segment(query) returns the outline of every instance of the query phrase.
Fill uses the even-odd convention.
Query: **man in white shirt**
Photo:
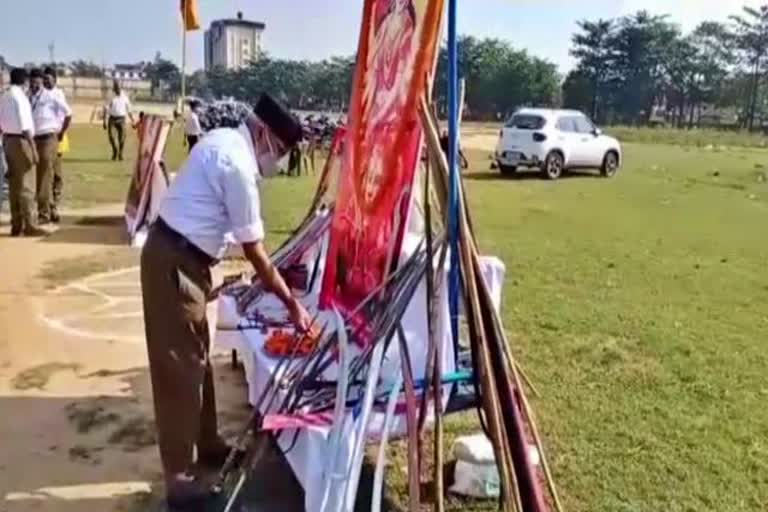
[[[185,122],[185,132],[188,148],[188,152],[191,152],[193,148],[203,134],[203,131],[199,121],[198,110],[202,104],[197,100],[191,100],[189,103],[189,110]]]
[[[104,116],[104,129],[108,131],[108,136],[110,144],[112,148],[112,160],[123,160],[123,152],[126,136],[126,131],[125,127],[126,117],[130,119],[131,127],[135,124],[134,118],[131,109],[131,104],[127,95],[123,92],[119,83],[116,80],[113,84],[113,97],[105,107]]]
[[[18,67],[10,72],[11,87],[0,99],[0,133],[3,137],[3,142],[8,166],[9,198],[11,214],[11,236],[41,236],[47,234],[35,225],[32,215],[35,187],[35,178],[34,169],[39,160],[33,138],[35,133],[30,103],[23,89],[27,81],[27,71]]]
[[[277,162],[300,138],[301,128],[288,111],[264,94],[252,111],[240,104],[221,104],[207,108],[201,115],[202,127],[209,130],[197,144],[171,185],[161,205],[158,218],[151,228],[141,256],[141,279],[145,326],[159,447],[164,471],[168,504],[171,509],[201,510],[211,497],[209,488],[191,476],[195,447],[199,464],[220,468],[230,449],[218,435],[212,372],[209,357],[209,333],[206,316],[206,303],[212,287],[210,269],[224,255],[229,235],[241,244],[246,258],[250,260],[262,283],[282,301],[291,320],[302,333],[311,328],[311,319],[270,260],[263,243],[265,230],[261,214],[257,181],[276,172]]]
[[[53,171],[52,202],[50,214],[52,222],[58,223],[60,219],[58,211],[63,191],[63,187],[62,156],[63,158],[62,145],[68,146],[67,132],[71,122],[72,116],[64,91],[57,86],[57,74],[55,68],[50,66],[45,68],[44,72],[43,81],[44,87],[48,90],[59,100],[61,104],[66,105],[66,109],[60,117],[61,127],[58,136],[59,143]]]
[[[29,95],[35,129],[34,139],[39,157],[36,176],[38,224],[42,225],[51,221],[51,214],[54,167],[57,156],[60,133],[68,128],[72,113],[67,103],[62,101],[59,97],[43,86],[43,72],[38,69],[32,69],[30,77],[30,91]]]

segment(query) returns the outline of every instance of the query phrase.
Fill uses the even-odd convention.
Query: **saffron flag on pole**
[[[184,27],[186,31],[191,31],[200,29],[200,21],[197,0],[181,0],[181,10],[182,18],[184,21]]]
[[[428,77],[434,70],[444,0],[365,0],[357,61],[342,168],[331,232],[320,302],[322,309],[335,305],[342,312],[350,312],[383,283],[399,256],[415,172],[419,161],[422,133],[418,117],[418,105],[431,81]]]

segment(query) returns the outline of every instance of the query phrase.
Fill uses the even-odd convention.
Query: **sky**
[[[56,61],[91,60],[101,65],[152,60],[158,50],[165,57],[180,63],[182,55],[179,0],[38,0],[27,2],[0,0],[4,4],[0,18],[0,54],[13,64],[47,61],[52,42]],[[685,30],[690,30],[703,20],[727,20],[728,15],[739,12],[742,5],[758,5],[768,0],[459,0],[459,33],[482,37],[498,37],[556,64],[565,73],[574,65],[569,53],[570,39],[578,20],[614,17],[644,9],[661,14],[667,14]],[[265,22],[267,27],[264,36],[265,50],[273,57],[318,60],[334,55],[350,55],[356,50],[362,0],[198,0],[204,28],[214,19],[234,17],[239,10],[248,19]],[[203,30],[189,33],[187,55],[188,71],[203,67]]]

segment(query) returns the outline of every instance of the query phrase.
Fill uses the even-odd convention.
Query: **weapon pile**
[[[279,360],[257,400],[251,418],[236,444],[247,453],[240,461],[234,451],[220,473],[218,484],[228,497],[225,512],[231,510],[248,475],[265,453],[268,432],[291,450],[303,429],[321,427],[328,430],[325,458],[316,462],[323,467],[320,497],[313,507],[324,512],[349,512],[355,507],[365,446],[374,432],[373,416],[384,416],[380,426],[371,511],[380,511],[388,441],[398,416],[404,416],[408,451],[409,510],[420,510],[424,431],[430,411],[434,425],[434,509],[443,511],[443,425],[446,402],[443,395],[458,383],[472,383],[481,424],[493,444],[501,485],[500,508],[506,512],[545,512],[562,510],[532,411],[523,386],[524,377],[516,361],[481,268],[479,252],[463,185],[458,192],[459,256],[464,317],[471,349],[471,371],[444,369],[444,345],[437,332],[444,299],[444,270],[449,251],[445,236],[448,216],[449,174],[445,155],[441,148],[437,122],[426,97],[404,104],[421,128],[428,153],[421,178],[424,186],[421,206],[424,228],[420,243],[353,309],[318,311],[315,319],[319,333],[311,345],[302,332],[283,340],[289,330],[284,318],[271,318],[260,283],[234,286],[223,292],[237,301],[242,329],[282,329]],[[349,132],[337,133],[310,212],[291,238],[273,255],[277,266],[311,300],[320,281],[335,216],[343,214],[333,195],[342,168],[340,160],[359,161],[363,129],[356,123],[363,110],[352,110]],[[413,368],[413,346],[406,338],[401,319],[422,282],[426,283],[426,337],[416,346],[426,354],[425,368]],[[390,4],[377,0],[365,0],[363,36],[377,15],[383,19],[395,11],[378,8]],[[438,26],[443,0],[419,0],[422,16]],[[417,11],[404,10],[402,30],[414,29]],[[437,31],[423,31],[421,44],[436,44]],[[365,85],[366,61],[357,65],[356,82]],[[379,42],[362,36],[359,55],[368,56],[368,45]],[[410,77],[407,85],[429,88],[431,81]],[[396,223],[395,237],[401,237],[405,224]],[[381,129],[391,131],[395,121],[386,120]],[[534,463],[534,446],[541,464]],[[388,362],[398,361],[394,371]],[[399,134],[397,140],[411,140]]]

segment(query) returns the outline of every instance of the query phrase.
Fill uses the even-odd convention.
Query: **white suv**
[[[495,154],[495,159],[502,174],[512,174],[520,167],[535,167],[540,169],[545,177],[553,180],[559,178],[565,169],[582,168],[599,168],[603,176],[612,177],[622,164],[621,146],[615,138],[604,135],[583,113],[571,110],[559,110],[526,108],[516,111],[505,124],[501,131]]]

